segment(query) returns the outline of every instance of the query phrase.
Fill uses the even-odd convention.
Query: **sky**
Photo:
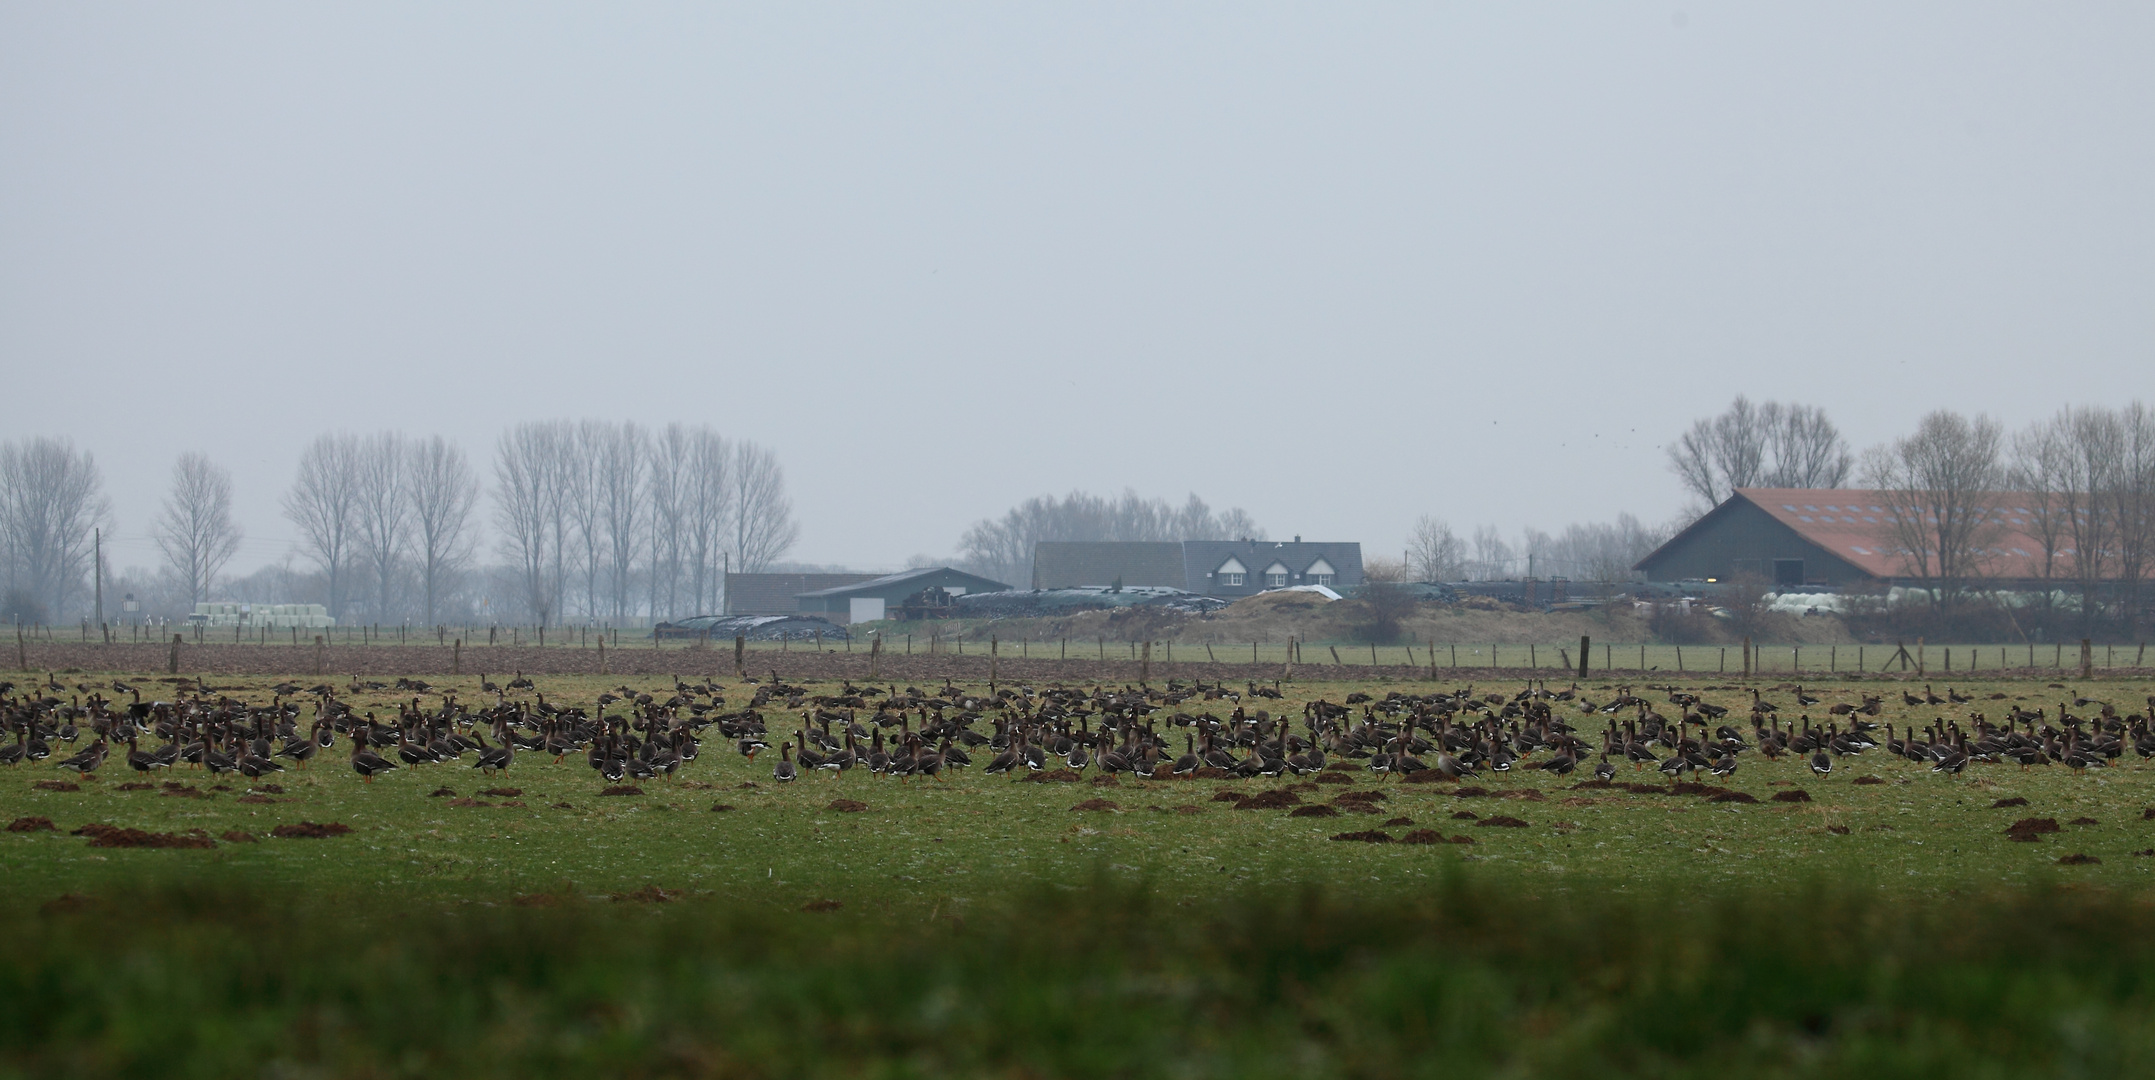
[[[1686,503],[1661,448],[1737,394],[1823,406],[1858,448],[1906,434],[1928,409],[1986,412],[2016,427],[2065,406],[2155,397],[2155,7],[2144,3],[1466,4],[95,4],[6,1],[0,15],[0,438],[65,434],[97,455],[115,511],[114,566],[154,564],[148,532],[178,453],[201,449],[234,472],[244,573],[293,550],[278,502],[309,439],[335,429],[451,435],[486,469],[505,425],[549,417],[704,423],[773,448],[786,470],[802,534],[791,558],[875,569],[952,551],[965,526],[1039,493],[1122,490],[1245,508],[1271,532],[1399,550],[1417,516],[1548,530],[1628,512],[1658,523]]]

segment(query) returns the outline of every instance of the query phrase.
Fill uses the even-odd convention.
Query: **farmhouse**
[[[1170,542],[1042,542],[1035,545],[1035,588],[1094,586],[1172,586],[1196,593],[1229,598],[1253,595],[1269,589],[1316,584],[1347,591],[1362,584],[1361,546],[1354,542],[1304,542],[1299,536],[1290,541],[1225,540]]]
[[[1924,576],[1893,531],[1897,513],[1922,513],[1916,507],[1898,506],[1894,493],[1861,489],[1791,489],[1743,488],[1634,565],[1651,581],[1681,581],[1756,576],[1781,587],[1876,585],[1917,582]],[[1976,529],[1971,554],[1979,579],[1994,587],[2026,586],[2076,575],[2077,563],[2067,511],[2041,496],[2023,492],[1995,492],[1978,500],[1982,525]],[[2116,578],[2116,560],[2112,559],[2104,579]]]
[[[914,569],[835,587],[804,592],[796,596],[796,612],[818,614],[840,623],[872,621],[896,616],[901,608],[932,607],[947,603],[950,597],[971,593],[1009,590],[1009,585],[947,567]]]

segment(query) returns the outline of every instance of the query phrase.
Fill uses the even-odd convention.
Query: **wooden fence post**
[[[1747,678],[1751,677],[1753,664],[1752,657],[1752,644],[1749,635],[1745,635],[1742,639],[1741,645],[1742,653],[1742,671],[1743,677]]]
[[[881,633],[879,631],[872,634],[871,641],[871,679],[880,679],[880,655],[882,643]]]
[[[1579,646],[1580,650],[1577,673],[1579,678],[1584,679],[1588,677],[1590,654],[1590,636],[1582,635]]]
[[[182,642],[182,635],[175,634],[168,653],[168,674],[177,674],[179,667],[179,660],[180,646]]]
[[[606,656],[606,641],[603,631],[599,636],[597,645],[598,655],[598,670],[601,675],[608,675],[608,664]]]
[[[1141,662],[1140,684],[1143,686],[1149,683],[1150,667],[1152,651],[1152,641],[1148,638],[1143,644]]]
[[[453,647],[453,652],[452,675],[461,675],[461,637],[455,640]]]
[[[745,673],[745,635],[737,634],[734,643],[734,655],[737,678],[743,677]]]

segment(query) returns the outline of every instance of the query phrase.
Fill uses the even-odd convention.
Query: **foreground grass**
[[[2155,770],[2132,755],[2094,774],[1989,765],[1952,779],[1877,753],[1841,759],[1829,779],[1749,754],[1730,786],[1759,804],[1589,788],[1535,771],[1485,777],[1486,795],[1356,775],[1351,785],[1291,785],[1285,780],[1035,784],[978,775],[902,783],[857,773],[782,786],[715,738],[681,780],[614,797],[586,766],[527,754],[499,781],[444,764],[361,784],[337,757],[274,778],[283,791],[242,802],[248,783],[177,771],[138,791],[123,766],[73,792],[37,790],[49,765],[0,772],[0,821],[46,816],[57,828],[0,835],[0,1075],[1654,1075],[2127,1075],[2151,1071],[2155,912],[2145,901],[2155,846]],[[1881,720],[1901,725],[2089,695],[2134,712],[2148,685],[1961,684],[1984,698],[1958,707],[1889,708]],[[98,849],[69,831],[88,824],[259,838],[191,850]],[[1294,817],[1213,798],[1285,788],[1309,803],[1381,789],[1380,816]],[[1425,846],[1331,841],[1400,818],[1477,842]],[[1378,687],[1305,682],[1266,706],[1277,712]],[[622,680],[543,678],[550,700],[579,703]],[[332,839],[269,839],[275,824],[347,823],[354,831]],[[2015,843],[2004,827],[2019,816],[2055,817],[2061,831]],[[1895,685],[1814,685],[1830,702]],[[221,692],[267,701],[264,680],[232,680]],[[1460,815],[1519,817],[1525,828],[1485,828]],[[1722,684],[1708,698],[1743,707],[1748,691]],[[393,710],[388,692],[354,699]],[[773,709],[773,738],[795,726]],[[1800,787],[1810,803],[1770,801]]]
[[[393,908],[347,897],[177,881],[60,906],[16,926],[0,974],[0,1074],[90,1076],[704,1076],[1607,1076],[2103,1076],[2145,1074],[2155,1060],[2149,977],[2155,972],[2155,911],[2114,894],[2029,889],[1912,912],[1880,904],[1875,890],[1845,886],[1644,897],[1592,892],[1540,899],[1452,872],[1418,901],[1353,901],[1327,890],[1249,892],[1189,905],[1163,903],[1145,886],[1042,891],[963,919],[912,920],[875,912],[779,913],[717,901]]]

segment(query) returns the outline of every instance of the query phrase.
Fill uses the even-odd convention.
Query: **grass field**
[[[117,759],[78,792],[37,789],[63,775],[46,762],[0,771],[0,820],[48,818],[55,829],[0,834],[0,913],[16,931],[6,954],[0,1025],[0,1073],[231,1075],[235,1063],[346,1075],[477,1073],[1278,1075],[1727,1071],[1880,1075],[1984,1067],[1998,1074],[2146,1069],[2154,855],[2155,769],[2129,751],[2106,770],[1973,764],[1957,778],[1876,751],[1839,759],[1830,777],[1747,753],[1726,787],[1758,802],[1713,802],[1626,767],[1610,789],[1521,768],[1462,784],[1408,784],[1355,770],[1348,784],[1259,779],[1020,783],[971,771],[905,782],[856,772],[775,784],[769,754],[748,762],[715,736],[679,777],[618,796],[581,760],[525,755],[499,780],[448,763],[405,769],[364,785],[336,750],[263,786],[182,769],[138,779]],[[2146,713],[2147,681],[1956,681],[1973,703],[1908,709],[1891,681],[1807,682],[1828,704],[1885,691],[1887,724],[2001,715],[2008,706]],[[90,823],[212,838],[214,847],[172,850],[95,847],[72,831]],[[1310,699],[1448,686],[1297,681],[1264,708],[1296,716]],[[540,677],[549,701],[585,705],[623,678]],[[1221,796],[1278,791],[1337,816],[1242,808]],[[1337,842],[1341,833],[1427,830],[1472,843]],[[276,678],[215,678],[220,694],[262,702]],[[1686,687],[1742,713],[1751,696],[1733,681]],[[353,831],[325,839],[274,839],[274,826],[337,823]],[[2030,816],[2060,823],[2031,843],[2008,838],[2007,826]],[[1786,720],[1801,712],[1786,684],[1758,683]],[[405,694],[347,694],[356,706],[391,714]],[[772,742],[796,726],[786,709],[770,709]],[[475,701],[477,678],[430,680]],[[1597,738],[1602,716],[1558,712]],[[1231,702],[1182,705],[1223,716]]]

